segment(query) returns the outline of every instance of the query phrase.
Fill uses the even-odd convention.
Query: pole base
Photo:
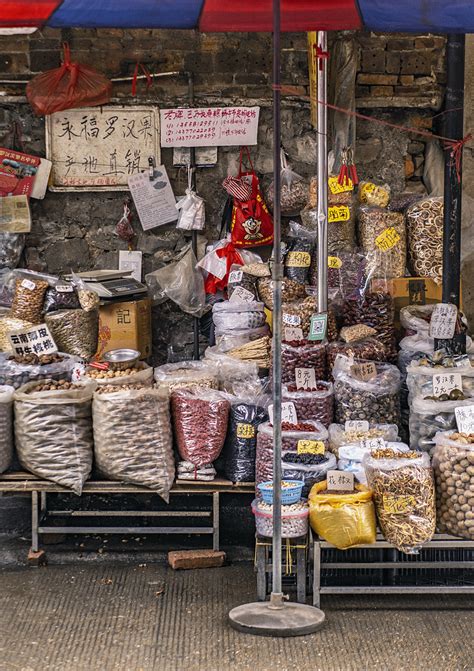
[[[256,635],[278,637],[290,637],[307,635],[316,632],[324,625],[325,615],[320,609],[304,604],[289,602],[285,603],[282,608],[271,608],[269,602],[256,602],[239,606],[231,610],[228,617],[230,625],[235,629],[241,632]]]

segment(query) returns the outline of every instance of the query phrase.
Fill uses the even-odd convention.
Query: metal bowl
[[[103,360],[106,361],[109,365],[110,370],[123,370],[129,368],[134,367],[138,361],[140,356],[140,352],[132,349],[116,349],[108,352],[103,355]]]

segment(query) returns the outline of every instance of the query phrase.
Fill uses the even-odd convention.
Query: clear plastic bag
[[[87,312],[98,310],[100,305],[100,298],[97,292],[84,282],[81,277],[72,272],[72,279],[77,291],[78,298],[80,304],[80,308]]]
[[[179,454],[181,458],[192,463],[197,467],[211,463],[216,460],[222,451],[227,431],[230,404],[227,397],[222,392],[206,390],[182,390],[171,393],[171,404],[174,433]]]
[[[308,529],[308,521],[309,509],[305,501],[301,500],[298,504],[286,505],[281,506],[281,534],[283,538],[297,538],[302,536],[306,536]],[[252,502],[252,511],[255,516],[256,531],[258,536],[269,537],[273,537],[273,506],[257,499]]]
[[[138,362],[132,373],[127,373],[124,371],[100,371],[95,368],[86,369],[83,373],[79,375],[79,379],[93,380],[97,383],[98,387],[105,385],[114,385],[112,386],[132,384],[151,387],[153,383],[153,368],[149,366],[146,362]],[[96,375],[100,375],[104,372],[104,377],[96,377]]]
[[[84,484],[91,473],[93,454],[92,415],[91,404],[95,383],[78,383],[79,389],[34,392],[35,387],[41,382],[33,382],[23,386],[15,392],[14,399],[15,425],[15,441],[17,453],[22,467],[36,475],[60,485],[80,495]]]
[[[287,216],[296,215],[306,204],[308,197],[308,184],[302,177],[293,171],[288,163],[284,150],[282,148],[281,153],[281,174],[280,172],[281,186],[280,205],[282,214]],[[274,185],[272,180],[266,192],[266,201],[270,210],[273,210],[274,192]]]
[[[401,277],[405,276],[406,262],[406,231],[405,218],[402,213],[394,212],[382,208],[362,206],[359,211],[359,238],[360,244],[367,257],[367,272],[371,278],[377,278],[388,279]]]
[[[251,361],[242,361],[230,356],[219,350],[217,346],[206,348],[204,355],[204,362],[208,361],[217,368],[220,390],[232,393],[234,384],[241,383],[250,380],[254,380],[258,379],[258,367],[256,363]]]
[[[389,184],[377,185],[375,183],[367,181],[361,181],[359,184],[358,195],[360,203],[370,206],[385,208],[388,206],[390,200],[391,190]]]
[[[283,402],[293,402],[295,406],[298,419],[300,421],[312,420],[320,422],[323,426],[328,427],[331,423],[333,419],[333,403],[334,397],[333,386],[330,382],[320,381],[316,381],[316,388],[304,390],[302,389],[297,390],[296,384],[287,385],[283,385],[282,392],[282,398]]]
[[[296,368],[307,368],[315,370],[316,380],[327,380],[327,364],[326,360],[327,344],[323,342],[304,342],[298,343],[291,343],[283,342],[281,346],[281,361],[282,383],[287,384],[294,384],[296,380]]]
[[[456,432],[449,431],[437,433],[434,439],[436,444],[433,455],[433,466],[436,486],[437,518],[438,530],[442,533],[447,533],[474,541],[474,444],[469,442],[469,437],[463,436]]]
[[[424,400],[420,398],[410,399],[409,431],[410,429],[410,448],[429,453],[430,457],[433,453],[435,444],[434,439],[437,432],[456,431],[456,427],[455,408],[469,405],[473,405],[473,399],[469,398],[463,401],[436,401]]]
[[[338,470],[342,470],[353,473],[358,482],[367,486],[367,479],[364,467],[362,462],[366,454],[371,453],[371,448],[364,446],[360,443],[343,445],[339,449],[339,458],[337,464]],[[386,448],[402,452],[408,452],[409,448],[406,444],[398,442],[386,442]]]
[[[334,300],[344,300],[360,295],[360,289],[362,285],[365,271],[365,255],[357,251],[344,251],[334,250],[333,255],[329,255],[327,276],[328,280],[328,288],[333,291]],[[317,254],[313,254],[309,275],[309,284],[316,287],[318,282]]]
[[[59,350],[75,356],[89,360],[93,358],[97,352],[99,325],[99,314],[97,310],[87,312],[82,309],[64,310],[58,311],[45,315],[45,321]]]
[[[75,288],[72,284],[58,280],[54,287],[49,287],[46,292],[43,307],[43,312],[46,313],[52,312],[63,309],[80,309],[81,306],[77,292]]]
[[[0,388],[0,473],[4,472],[10,467],[13,455],[13,447],[14,443],[13,434],[13,403],[14,387],[2,385]]]
[[[315,236],[306,231],[302,226],[291,220],[290,225],[289,240],[284,261],[285,275],[288,279],[295,281],[303,285],[307,284],[308,280],[311,263],[315,247]]]
[[[157,491],[165,501],[169,502],[169,492],[173,484],[175,471],[168,397],[166,393],[149,387],[140,389],[119,390],[115,392],[94,394],[93,408],[95,457],[98,470],[108,478],[147,487]]]
[[[223,352],[228,352],[231,350],[269,335],[271,331],[267,323],[264,326],[253,329],[236,329],[229,332],[225,329],[215,329],[215,333],[216,343],[219,349]]]
[[[377,451],[365,456],[363,462],[369,486],[372,491],[379,524],[385,539],[401,551],[408,554],[416,554],[423,545],[431,540],[435,532],[436,522],[435,492],[433,475],[428,454],[423,454],[415,458],[406,458],[403,453],[394,453],[393,458],[377,457]]]
[[[355,363],[367,363],[359,359],[355,360],[338,354],[333,368],[335,401],[335,410],[336,422],[341,423],[350,420],[364,420],[374,423],[400,424],[400,373],[396,366],[390,364],[375,362],[369,362],[376,366],[376,376],[372,379],[364,381],[355,376],[352,367]]]
[[[400,313],[400,323],[407,331],[406,335],[411,335],[418,333],[429,334],[431,317],[435,304],[428,304],[424,305],[409,305],[401,308]]]
[[[8,332],[29,328],[34,325],[29,322],[17,318],[11,317],[9,309],[0,308],[0,352],[5,352],[9,353],[12,352],[11,344],[8,338]]]
[[[266,321],[266,317],[263,303],[254,301],[250,302],[224,301],[213,304],[213,321],[216,328],[220,334],[227,333],[231,333],[236,330],[243,329],[253,329],[262,327]]]
[[[29,382],[51,379],[56,381],[61,380],[71,381],[72,371],[79,361],[76,357],[62,353],[58,353],[62,360],[42,365],[40,363],[34,364],[21,364],[11,359],[5,354],[0,354],[0,385],[8,385],[18,389],[23,385]]]
[[[188,187],[186,190],[186,195],[179,199],[176,206],[179,211],[179,216],[176,228],[184,230],[203,230],[205,226],[205,204],[203,198],[199,197],[196,192],[192,189],[192,175],[193,169],[188,169]]]
[[[375,338],[369,337],[358,341],[347,343],[336,341],[329,343],[327,349],[327,362],[329,374],[331,377],[333,368],[336,358],[339,354],[360,359],[378,361],[386,361],[386,350],[383,344]]]
[[[257,277],[244,271],[242,266],[233,264],[231,267],[228,280],[227,291],[229,299],[237,288],[240,287],[251,293],[256,301],[257,299]]]
[[[187,361],[165,364],[154,369],[154,378],[159,389],[163,389],[169,393],[183,389],[201,388],[202,389],[218,389],[218,368],[215,363],[208,360],[202,360],[200,361]]]
[[[12,270],[8,269],[0,270],[0,305],[6,307],[11,307],[15,293],[16,283],[16,279],[27,279],[32,281],[43,280],[47,282],[50,287],[54,286],[58,280],[58,277],[21,268],[17,268]]]
[[[435,367],[424,365],[426,359],[422,358],[412,362],[407,368],[407,386],[413,398],[418,398],[428,400],[446,401],[451,400],[463,400],[467,397],[474,397],[474,367],[470,365],[447,367],[439,365]],[[437,398],[434,397],[433,382],[435,375],[443,375],[448,377],[453,374],[461,375],[462,387],[462,392],[457,389],[444,393]]]
[[[353,251],[356,246],[355,233],[355,209],[352,203],[337,205],[330,205],[328,208],[328,222],[327,226],[328,246],[328,253],[336,255],[344,251],[349,252]],[[318,210],[307,205],[300,213],[301,218],[304,228],[313,232],[317,232],[318,228]]]
[[[406,213],[408,244],[408,263],[410,272],[415,276],[432,278],[436,283],[440,284],[442,280],[443,250],[443,235],[444,203],[442,197],[434,197],[430,198],[424,198],[409,207]]]
[[[284,278],[282,282],[282,303],[290,303],[304,298],[306,294],[304,286],[298,282],[289,278]],[[274,283],[271,277],[260,277],[257,284],[259,297],[267,309],[273,310],[273,299]]]
[[[10,312],[11,316],[35,324],[41,324],[43,307],[44,297],[49,285],[47,281],[40,279],[35,279],[17,278],[15,282],[15,291]]]
[[[258,398],[233,398],[231,402],[227,435],[223,453],[225,460],[224,468],[226,477],[233,482],[253,482],[255,478],[255,469],[257,434],[258,425],[268,420],[268,414]]]
[[[177,304],[183,311],[196,317],[202,317],[208,309],[204,286],[204,280],[201,272],[196,266],[197,260],[191,248],[179,260],[146,275],[145,280],[149,290],[151,298],[155,301],[159,301],[168,298]]]
[[[381,289],[375,289],[366,292],[359,296],[355,296],[345,301],[342,316],[344,326],[349,326],[357,324],[365,324],[373,328],[377,331],[377,338],[385,347],[387,360],[393,363],[397,361],[397,350],[396,346],[394,321],[395,317],[395,307],[393,298],[388,291]]]
[[[360,445],[363,440],[376,438],[380,438],[390,442],[398,442],[399,438],[398,433],[398,426],[394,424],[385,424],[369,423],[369,431],[357,430],[346,430],[344,424],[334,424],[329,425],[329,449],[337,456],[339,456],[339,449],[344,446],[349,445]]]
[[[326,479],[327,472],[336,468],[336,458],[332,453],[327,452],[322,455],[298,455],[293,452],[284,452],[282,455],[282,479],[299,480],[303,482],[302,496],[307,497],[313,485]]]
[[[16,268],[20,260],[25,244],[25,235],[22,233],[17,233],[2,231],[0,234],[0,269],[12,269]]]

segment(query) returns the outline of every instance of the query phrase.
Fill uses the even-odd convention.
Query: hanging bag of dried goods
[[[335,414],[337,423],[343,423],[350,420],[362,420],[371,423],[392,423],[398,426],[400,422],[400,372],[396,367],[390,364],[354,359],[338,354],[333,368],[335,401]]]
[[[359,238],[360,244],[367,257],[367,274],[372,278],[392,279],[404,276],[406,267],[406,233],[405,218],[402,213],[394,212],[382,208],[362,206],[359,210]]]
[[[436,523],[435,494],[433,475],[428,455],[417,452],[398,452],[385,447],[371,452],[365,456],[363,462],[369,486],[372,490],[379,524],[385,539],[399,550],[408,554],[416,554],[425,542],[429,542],[434,535]]]
[[[73,384],[65,382],[42,381],[29,383],[17,390],[14,395],[15,431],[15,441],[17,453],[21,464],[27,471],[65,487],[80,496],[84,483],[91,473],[93,453],[92,419],[91,402],[95,384],[90,382]]]
[[[226,477],[233,482],[253,482],[255,478],[256,447],[258,426],[269,418],[265,406],[265,397],[245,398],[239,398],[233,397],[231,402],[227,435],[223,453],[225,466],[224,467]]]
[[[448,431],[435,434],[435,441],[436,445],[433,455],[433,465],[436,485],[437,519],[438,530],[442,533],[448,533],[474,541],[474,434]]]
[[[59,350],[63,352],[89,360],[93,358],[97,352],[99,325],[99,314],[97,310],[93,310],[88,312],[82,309],[76,309],[72,310],[62,310],[47,314],[45,317],[45,321]]]
[[[306,204],[308,197],[308,184],[302,177],[293,171],[288,163],[285,152],[282,148],[280,152],[281,172],[281,191],[280,200],[281,214],[287,216],[292,216],[297,215]],[[266,192],[266,199],[269,205],[270,209],[273,209],[274,193],[274,184],[272,180]]]
[[[174,432],[180,457],[198,467],[211,463],[217,459],[223,447],[226,435],[230,405],[227,396],[217,391],[193,389],[173,392],[171,396],[171,404]]]
[[[410,206],[406,213],[408,245],[408,264],[410,272],[416,276],[431,278],[439,284],[442,280],[443,244],[443,228],[444,206],[442,197],[425,198]]]
[[[91,67],[75,62],[71,62],[69,46],[66,42],[63,46],[64,54],[64,60],[60,67],[40,74],[35,77],[27,84],[26,93],[29,101],[34,111],[37,116],[48,115],[59,111],[68,109],[102,105],[110,102],[112,90],[112,84],[107,78]]]
[[[0,473],[6,471],[10,466],[13,454],[13,405],[14,387],[2,385],[0,388]]]
[[[291,221],[290,224],[289,240],[284,262],[285,274],[286,277],[303,285],[307,284],[308,280],[312,257],[315,247],[315,236],[313,235],[296,222]]]
[[[44,298],[49,285],[47,281],[35,278],[29,279],[19,277],[15,283],[15,292],[13,298],[10,314],[12,317],[35,324],[41,323],[42,317]]]
[[[328,245],[328,250],[329,254],[336,254],[343,251],[350,252],[354,250],[355,246],[355,209],[352,203],[346,204],[336,204],[328,206],[328,223],[327,227]],[[317,208],[305,207],[300,214],[302,222],[305,229],[312,232],[317,232],[318,228],[318,212]]]
[[[371,491],[363,485],[356,485],[353,493],[327,492],[327,480],[314,484],[309,496],[310,514],[310,523],[313,530],[321,538],[342,550],[361,545],[376,543],[376,525],[375,512]]]
[[[332,384],[328,382],[316,380],[315,375],[311,369],[298,369],[295,376],[296,380],[294,384],[283,385],[282,392],[282,400],[294,403],[296,410],[297,416],[300,421],[312,420],[321,422],[327,428],[333,419],[333,401],[334,397]]]
[[[358,195],[360,204],[382,208],[386,208],[389,204],[391,191],[389,186],[386,184],[382,186],[377,185],[372,182],[363,181],[359,183]]]
[[[242,147],[240,153],[239,172],[238,176],[251,186],[252,194],[249,200],[240,200],[234,197],[231,220],[231,238],[234,245],[239,248],[246,248],[273,244],[273,223],[272,218],[264,201],[261,192],[258,178],[254,170],[249,151],[247,147]],[[251,169],[247,172],[242,171],[242,164],[244,152],[246,153]]]
[[[168,397],[166,393],[156,389],[139,385],[115,386],[108,385],[98,388],[93,399],[94,453],[97,466],[101,473],[111,479],[148,487],[157,491],[165,501],[169,502],[169,492],[173,484],[175,471]]]

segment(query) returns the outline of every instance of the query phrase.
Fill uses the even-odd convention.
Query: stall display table
[[[282,538],[282,576],[296,585],[296,602],[306,604],[309,548],[309,539],[307,534],[296,538]],[[257,574],[257,596],[259,601],[265,601],[271,590],[272,562],[272,538],[256,535],[255,554],[255,567]]]
[[[241,494],[253,494],[255,489],[254,483],[236,483],[220,478],[208,482],[176,480],[169,495],[203,495],[210,499],[208,509],[193,510],[191,506],[185,510],[53,510],[48,507],[48,494],[67,494],[74,496],[70,491],[58,485],[25,472],[0,474],[0,493],[31,494],[32,553],[37,553],[39,549],[39,537],[43,534],[159,534],[189,534],[212,535],[212,550],[219,550],[220,518],[220,495],[224,493]],[[116,494],[152,495],[156,492],[148,488],[119,482],[102,480],[90,480],[85,483],[82,496]],[[192,526],[183,524],[176,526],[128,526],[111,524],[109,520],[126,517],[135,518],[202,518],[211,522],[203,526]],[[54,518],[71,518],[72,523],[61,526],[54,523]],[[100,525],[90,525],[91,518],[102,520]]]

